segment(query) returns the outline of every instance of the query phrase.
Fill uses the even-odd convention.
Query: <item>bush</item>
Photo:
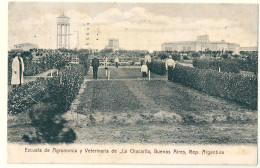
[[[166,73],[165,62],[159,61],[152,61],[150,64],[150,71],[157,74],[161,75],[165,75]]]
[[[82,65],[71,65],[71,67],[69,66],[65,68],[61,71],[61,76],[60,74],[58,78],[53,78],[53,80],[49,80],[48,83],[48,93],[49,95],[48,102],[57,105],[57,113],[62,113],[67,111],[78,92],[82,83],[83,83],[84,70]]]
[[[42,102],[50,103],[57,106],[56,113],[62,113],[66,111],[70,107],[71,103],[74,99],[83,81],[84,70],[82,65],[72,65],[71,67],[69,66],[61,70],[61,75],[57,76],[59,77],[47,78],[48,79],[39,78],[35,81],[33,81],[21,86],[20,88],[17,88],[8,93],[8,114],[16,114],[21,112],[27,109],[35,104]]]
[[[220,67],[221,72],[226,72],[239,73],[240,71],[239,67],[236,61],[237,60],[215,60],[199,59],[194,59],[193,62],[193,67],[201,69],[209,69],[216,70],[218,71]]]
[[[211,95],[216,96],[230,100],[249,107],[253,109],[257,109],[257,77],[245,76],[239,74],[219,72],[212,70],[199,69],[177,65],[174,70],[173,77],[174,81],[193,88],[204,92]]]
[[[21,112],[27,109],[33,105],[46,98],[47,81],[46,80],[42,78],[38,78],[36,81],[30,82],[26,84],[21,86],[20,88],[16,88],[10,92],[8,94],[8,113],[11,114],[16,114]]]

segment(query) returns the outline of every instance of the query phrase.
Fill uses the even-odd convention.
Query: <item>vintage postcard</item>
[[[234,165],[257,165],[257,157],[258,117],[257,113],[258,73],[258,4],[220,3],[128,2],[62,2],[8,2],[8,69],[7,146],[7,163],[84,163],[133,164]]]

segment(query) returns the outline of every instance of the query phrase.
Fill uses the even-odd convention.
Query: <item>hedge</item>
[[[239,73],[240,71],[240,69],[237,62],[234,60],[217,60],[199,59],[194,59],[193,62],[193,67],[201,69],[209,69],[216,70],[218,71],[220,67],[221,72],[226,72]]]
[[[150,71],[157,74],[161,75],[165,75],[166,73],[165,62],[159,61],[152,61],[149,66],[150,67]]]
[[[58,108],[55,110],[59,113],[65,112],[70,107],[71,103],[75,97],[83,81],[84,75],[84,69],[82,65],[78,64],[78,65],[67,66],[61,70],[59,76],[51,78],[43,79],[45,78],[39,78],[36,80],[28,83],[20,87],[15,89],[8,93],[8,114],[16,114],[21,112],[27,109],[35,104],[42,102],[50,103]]]
[[[42,78],[38,78],[37,80],[30,82],[27,83],[18,88],[13,89],[12,91],[8,92],[8,113],[11,114],[15,114],[19,113],[23,111],[42,100],[45,98],[48,81]]]
[[[173,78],[174,82],[177,82],[182,84],[204,92],[210,95],[216,96],[230,100],[249,107],[253,109],[257,109],[257,76],[244,76],[239,74],[229,73],[225,73],[212,70],[197,69],[195,68],[177,65],[174,70]]]

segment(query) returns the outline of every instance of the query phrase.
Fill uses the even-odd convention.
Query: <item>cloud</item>
[[[236,22],[226,18],[214,19],[210,18],[180,17],[154,14],[153,12],[141,7],[135,7],[128,10],[121,10],[118,8],[108,8],[103,12],[91,17],[85,11],[75,10],[66,11],[66,13],[71,19],[71,45],[72,49],[76,46],[77,34],[75,31],[79,31],[79,40],[81,48],[91,47],[92,48],[103,49],[107,44],[109,38],[119,38],[120,47],[124,49],[138,49],[161,50],[161,43],[173,41],[192,41],[196,40],[196,36],[205,34],[209,35],[210,40],[215,41],[224,40],[241,44],[241,46],[248,46],[257,45],[257,32],[251,32],[246,30]],[[56,21],[57,13],[47,13],[35,18],[24,19],[20,20],[9,18],[9,48],[12,48],[13,44],[28,42],[38,43],[41,48],[56,48]]]

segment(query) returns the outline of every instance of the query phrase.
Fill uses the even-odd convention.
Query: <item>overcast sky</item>
[[[124,49],[146,49],[152,51],[161,49],[161,44],[165,42],[182,41],[192,41],[196,40],[197,35],[209,35],[210,41],[218,41],[223,40],[240,44],[242,46],[257,46],[258,16],[258,6],[253,4],[249,5],[245,4],[195,4],[151,3],[77,3],[25,2],[9,2],[9,35],[9,49],[13,48],[14,44],[29,42],[38,44],[40,48],[56,48],[56,19],[64,12],[71,20],[71,48],[75,48],[76,44],[76,34],[74,31],[79,31],[80,40],[79,41],[80,48],[86,48],[85,44],[89,43],[91,48],[103,49],[107,44],[109,38],[118,38],[120,47]],[[90,35],[87,43],[86,34],[87,23],[90,23],[89,30]]]

